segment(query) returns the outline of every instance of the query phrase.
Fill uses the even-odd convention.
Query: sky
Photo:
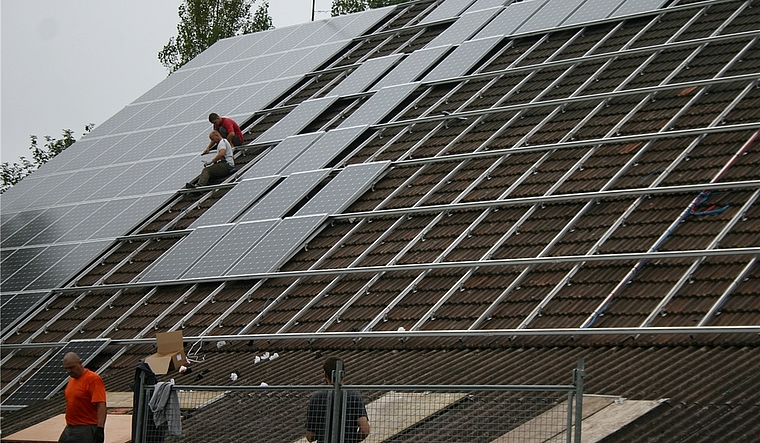
[[[71,129],[78,141],[88,123],[100,124],[164,79],[169,73],[158,60],[157,54],[169,40],[177,34],[179,0],[1,0],[0,5],[0,135],[0,162],[16,162],[21,155],[31,159],[30,135],[37,135],[41,146],[46,135],[61,139],[62,129]],[[314,3],[316,20],[328,18],[331,0],[269,0],[269,10],[275,29],[309,21]],[[261,4],[263,0],[256,0],[254,8]]]

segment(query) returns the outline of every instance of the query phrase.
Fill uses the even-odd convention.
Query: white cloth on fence
[[[173,389],[174,381],[167,382],[160,382],[155,385],[154,392],[148,404],[153,414],[153,419],[156,426],[161,426],[165,424],[170,435],[177,436],[181,436],[181,425],[180,406],[177,391]]]

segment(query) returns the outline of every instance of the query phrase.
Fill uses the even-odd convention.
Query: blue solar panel
[[[276,176],[269,176],[244,180],[240,182],[215,203],[212,210],[208,210],[191,224],[192,229],[193,228],[231,222],[253,202],[255,201],[282,177]]]
[[[350,165],[345,168],[312,198],[297,212],[295,216],[310,215],[324,213],[333,214],[341,212],[366,191],[379,175],[389,167],[390,161]]]
[[[241,221],[252,221],[263,220],[282,217],[297,204],[330,173],[330,169],[323,169],[314,171],[295,173],[290,175],[256,203],[242,216]]]
[[[57,352],[39,369],[2,403],[7,406],[11,405],[18,406],[29,405],[37,401],[47,399],[61,389],[68,381],[68,377],[62,365],[64,355],[69,352],[76,352],[86,366],[111,340],[107,339],[100,339],[98,340],[72,340]]]
[[[324,222],[327,217],[327,214],[302,217],[293,217],[284,219],[276,226],[239,261],[226,275],[242,275],[274,271],[302,245]]]
[[[448,28],[425,46],[432,48],[432,47],[448,45],[457,45],[469,39],[474,35],[503,9],[501,8],[489,8],[491,9],[480,10],[464,14],[454,23]]]
[[[281,221],[278,218],[269,220],[241,223],[237,225],[230,231],[194,265],[182,275],[183,279],[220,276],[236,262],[268,232]]]

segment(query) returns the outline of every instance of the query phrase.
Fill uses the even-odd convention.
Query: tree
[[[62,132],[62,139],[56,139],[47,135],[43,138],[47,141],[43,147],[38,147],[38,139],[36,135],[30,135],[31,144],[29,148],[32,152],[32,161],[23,156],[19,157],[19,161],[14,163],[4,162],[0,166],[0,179],[2,179],[2,184],[0,184],[0,193],[3,193],[48,161],[69,147],[76,142],[71,129],[64,129]],[[86,125],[84,135],[92,131],[95,125],[92,123]]]
[[[185,0],[179,7],[180,22],[177,27],[178,35],[170,38],[168,42],[158,54],[159,61],[172,73],[188,62],[217,41],[224,38],[265,30],[273,28],[271,17],[268,12],[268,1],[264,1],[252,16],[251,9],[255,0]]]
[[[409,0],[333,0],[331,11],[331,15],[334,16],[364,11],[364,10],[378,8],[401,3]]]

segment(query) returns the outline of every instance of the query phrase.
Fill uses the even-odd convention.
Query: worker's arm
[[[107,413],[107,409],[106,404],[105,402],[100,402],[95,404],[97,404],[97,414],[98,422],[97,426],[100,427],[104,427],[105,425]]]
[[[358,435],[360,440],[364,440],[370,433],[370,427],[367,416],[362,416],[357,419],[358,427]]]

